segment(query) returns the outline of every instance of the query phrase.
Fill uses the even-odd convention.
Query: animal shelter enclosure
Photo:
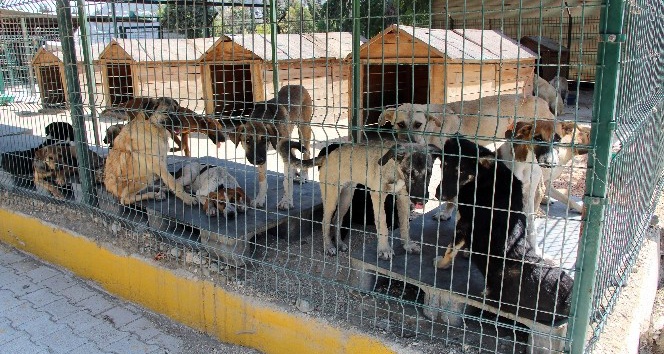
[[[413,2],[288,2],[241,3],[157,1],[162,8],[153,21],[159,31],[114,32],[110,43],[91,44],[92,35],[74,31],[72,15],[82,22],[93,4],[72,7],[58,0],[59,44],[41,43],[32,60],[15,73],[35,72],[34,86],[24,77],[8,90],[17,100],[0,108],[0,187],[8,206],[24,212],[35,200],[59,211],[52,215],[77,215],[76,230],[102,247],[108,242],[121,254],[141,258],[212,288],[222,288],[285,315],[302,313],[305,328],[320,320],[344,330],[350,328],[377,342],[429,353],[593,353],[642,247],[652,211],[664,184],[664,96],[661,55],[664,5],[645,1],[525,1],[515,4],[494,0],[462,5],[433,0]],[[269,351],[277,336],[259,337],[253,309],[240,309],[248,315],[243,336],[202,328],[223,339]],[[201,299],[189,297],[168,301],[188,303],[201,313],[223,299],[203,290]],[[303,337],[300,344],[319,351],[318,342]],[[212,321],[222,327],[229,321],[220,311]],[[38,2],[28,1],[22,10],[39,11]],[[534,96],[536,83],[551,94]],[[104,108],[116,114],[95,118]],[[565,112],[549,108],[560,100]],[[0,56],[6,41],[0,35]],[[102,20],[114,24],[111,14]]]

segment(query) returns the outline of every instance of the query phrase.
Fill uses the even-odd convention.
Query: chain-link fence
[[[4,3],[0,58],[13,64],[2,66],[0,121],[1,183],[18,200],[20,194],[49,201],[62,200],[63,222],[79,217],[78,227],[101,215],[113,232],[114,243],[175,267],[190,267],[223,286],[376,333],[395,335],[406,345],[423,344],[422,352],[442,353],[458,348],[468,352],[590,352],[638,253],[662,179],[662,95],[661,52],[662,6],[651,3],[523,1],[517,6],[500,0],[458,4],[442,1],[310,1],[238,2],[72,3],[59,0]],[[58,28],[57,38],[45,35],[47,29]]]

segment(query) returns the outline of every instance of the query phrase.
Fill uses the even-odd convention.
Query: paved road
[[[222,343],[206,335],[171,321],[166,318],[114,297],[95,286],[65,271],[39,261],[0,243],[0,354],[45,353],[123,353],[230,353],[245,354],[258,352],[247,348]]]

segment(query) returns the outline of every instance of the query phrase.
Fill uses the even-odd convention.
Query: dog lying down
[[[176,180],[192,192],[203,206],[206,215],[211,216],[216,216],[218,212],[222,214],[227,218],[231,218],[235,216],[237,212],[245,213],[247,204],[249,201],[244,191],[233,176],[229,174],[225,168],[218,166],[203,165],[197,162],[189,162],[175,174]]]
[[[501,309],[538,322],[550,324],[563,318],[569,314],[573,280],[565,271],[538,256],[526,237],[526,217],[523,213],[522,184],[502,162],[498,162],[494,153],[465,139],[451,138],[444,144],[443,180],[459,182],[455,183],[444,183],[442,193],[448,195],[457,195],[459,203],[455,239],[443,255],[434,259],[434,265],[439,268],[449,268],[457,252],[466,244],[470,250],[470,259],[485,276],[487,298],[500,303]]]

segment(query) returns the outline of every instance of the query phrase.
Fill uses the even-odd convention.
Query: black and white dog
[[[457,252],[464,246],[469,247],[471,260],[485,276],[487,298],[501,303],[501,309],[543,323],[551,324],[569,314],[573,279],[564,271],[539,257],[526,237],[526,217],[523,213],[523,199],[522,184],[503,163],[498,161],[493,152],[468,140],[456,137],[448,140],[444,145],[443,164],[443,196],[458,195],[458,207],[456,237],[443,256],[438,257],[433,261],[437,268],[449,268]]]

